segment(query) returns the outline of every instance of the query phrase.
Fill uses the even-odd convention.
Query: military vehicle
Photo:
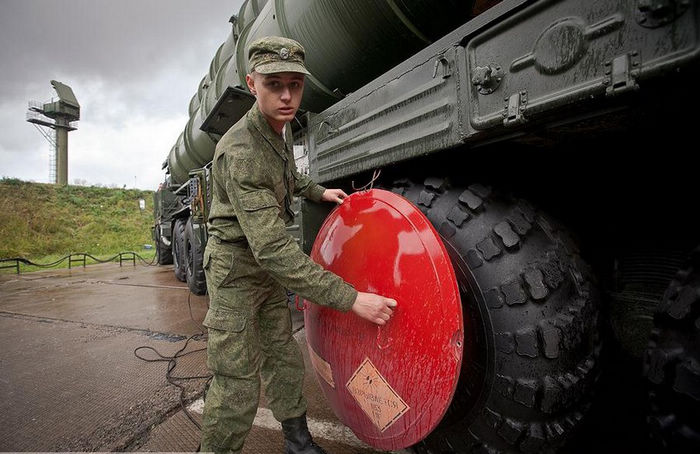
[[[165,179],[156,196],[154,233],[161,265],[174,259],[176,275],[198,294],[206,292],[202,263],[210,189],[209,172],[216,140],[247,111],[254,101],[245,88],[246,44],[263,35],[283,35],[300,41],[307,49],[308,76],[301,111],[293,125],[297,166],[326,187],[352,188],[372,182],[407,198],[429,218],[449,253],[459,286],[465,327],[464,358],[454,396],[440,424],[412,449],[418,452],[540,452],[574,448],[566,442],[582,427],[608,425],[608,434],[626,423],[633,409],[657,445],[639,441],[633,446],[696,450],[700,436],[700,301],[700,225],[694,212],[697,201],[697,166],[691,156],[697,134],[700,4],[689,0],[397,1],[247,1],[231,20],[232,32],[216,53],[189,106],[190,120],[163,164]],[[299,221],[291,228],[307,254],[331,206],[302,202]],[[615,404],[596,411],[601,395]]]

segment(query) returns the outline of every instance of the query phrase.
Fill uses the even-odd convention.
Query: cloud
[[[218,47],[230,33],[229,17],[240,9],[242,1],[200,0],[124,0],[117,2],[102,0],[3,0],[0,6],[0,61],[5,62],[0,77],[0,123],[3,129],[0,139],[0,175],[44,182],[48,181],[49,145],[25,118],[28,100],[46,101],[56,95],[48,81],[56,79],[72,87],[81,106],[81,119],[77,124],[78,130],[69,133],[69,183],[78,178],[94,183],[134,186],[135,175],[137,187],[152,190],[163,177],[161,165],[186,123],[188,104]]]
[[[84,126],[82,135],[76,137],[72,144],[72,154],[69,160],[71,164],[71,177],[87,180],[88,184],[107,183],[122,186],[155,189],[163,177],[161,165],[176,138],[180,133],[187,118],[186,113],[174,117],[148,118],[142,115],[132,116],[118,126],[95,128],[89,120]],[[128,131],[128,136],[123,132]]]

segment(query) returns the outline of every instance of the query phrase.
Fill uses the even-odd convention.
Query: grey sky
[[[77,124],[78,130],[69,133],[69,183],[79,178],[89,183],[155,189],[163,177],[161,165],[186,123],[188,104],[218,47],[230,33],[228,18],[237,13],[243,0],[37,0],[0,0],[0,169],[0,175],[48,183],[49,167],[49,144],[25,118],[28,100],[44,102],[55,96],[49,80],[55,79],[72,87],[81,107],[81,119]]]

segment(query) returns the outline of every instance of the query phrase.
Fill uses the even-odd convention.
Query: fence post
[[[17,259],[2,259],[1,261],[0,259],[0,263],[3,263],[3,265],[0,265],[0,269],[4,269],[15,268],[16,272],[16,274],[20,275],[20,269],[19,265],[20,261]],[[5,262],[9,262],[14,260],[14,264],[10,265],[4,265]]]
[[[69,269],[72,269],[72,263],[79,263],[82,261],[82,264],[83,268],[86,268],[86,253],[78,253],[74,254],[70,253],[68,257],[69,263]],[[78,257],[82,256],[82,259],[81,258],[73,259],[74,255]]]
[[[136,266],[135,254],[132,252],[121,252],[120,251],[119,256],[120,267],[122,266],[122,262],[125,260],[131,260],[134,266]],[[127,256],[131,255],[130,256],[130,257]],[[126,256],[128,257],[123,257]]]

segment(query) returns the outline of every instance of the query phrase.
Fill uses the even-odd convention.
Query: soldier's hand
[[[379,295],[368,293],[358,292],[357,297],[352,307],[352,311],[359,316],[378,325],[384,325],[390,318],[393,312],[393,308],[397,306],[397,302],[393,299],[383,297]]]
[[[340,204],[342,203],[344,199],[349,196],[341,189],[326,189],[322,195],[321,199],[322,201],[333,202]]]

